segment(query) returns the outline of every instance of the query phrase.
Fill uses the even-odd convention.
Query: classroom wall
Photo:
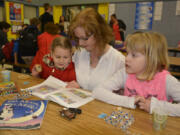
[[[59,23],[60,17],[61,15],[62,17],[62,11],[63,13],[62,8],[62,6],[53,6],[53,15],[54,23]]]
[[[140,2],[145,1],[163,1],[161,0],[31,0],[31,2],[30,2],[27,0],[6,0],[8,1],[19,2],[23,4],[27,4],[32,5],[41,6],[45,3],[49,3],[54,6],[55,5],[74,5],[89,4],[93,4],[106,3],[117,2],[115,3],[122,2],[131,2],[142,1]]]
[[[162,20],[158,21],[153,21],[152,30],[152,31],[156,31],[161,33],[165,35],[167,39],[168,43],[168,46],[172,47],[176,47],[178,45],[178,41],[180,41],[180,15],[178,16],[175,15],[176,11],[176,1],[167,1],[163,3]],[[125,35],[129,34],[130,33],[135,32],[134,27],[135,13],[136,7],[136,3],[116,3],[116,8],[115,12],[117,16],[118,19],[123,19],[127,26],[127,29]]]
[[[160,32],[166,36],[168,43],[169,46],[172,47],[176,47],[180,38],[180,16],[176,16],[175,14],[176,6],[176,0],[172,0],[170,1],[168,0],[163,2],[163,6],[162,19],[161,21],[153,21],[152,31],[155,31]],[[129,0],[132,2],[125,2],[125,0],[118,0],[116,1],[112,1],[110,2],[115,2],[116,9],[115,12],[117,16],[117,18],[124,20],[127,26],[127,31],[126,29],[125,35],[135,32],[134,27],[135,12],[136,6],[136,2],[139,1],[148,1],[146,0]],[[45,0],[44,1],[34,0],[31,1],[33,2],[28,4],[31,4],[36,3],[37,5],[41,5],[45,2],[49,2]],[[59,0],[52,0],[50,4],[54,5],[54,4],[58,5],[63,1]],[[81,1],[78,0],[76,1],[71,2],[70,6],[71,5],[76,4]],[[70,0],[66,0],[62,5],[64,5],[71,1]],[[103,0],[99,1],[96,1],[96,3],[102,3]],[[83,1],[84,4],[90,2],[88,1]],[[13,1],[21,1],[19,0],[10,0]],[[31,13],[31,10],[29,10],[29,13]]]
[[[99,4],[98,7],[98,12],[103,16],[106,21],[108,21],[108,16],[109,8],[109,4]]]
[[[2,7],[0,7],[0,21],[3,21],[4,19],[4,8]]]
[[[63,12],[62,6],[53,6],[53,15],[54,23],[59,23],[60,16],[62,16],[62,12]],[[40,6],[42,7],[39,7],[39,16],[40,16],[45,12],[44,7]]]
[[[35,17],[37,17],[37,15],[36,12],[37,14],[36,8],[37,7],[33,6],[24,5],[24,19],[29,19],[29,20]]]

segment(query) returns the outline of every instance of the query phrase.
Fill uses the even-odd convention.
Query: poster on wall
[[[9,3],[9,11],[10,21],[12,25],[12,30],[11,28],[12,33],[17,33],[17,31],[21,30],[23,21],[21,19],[21,4],[10,2]]]
[[[153,17],[154,15],[154,20],[159,21],[161,20],[162,16],[163,2],[161,1],[157,2],[155,2],[154,9],[154,14]]]
[[[137,30],[151,30],[152,28],[153,15],[154,7],[154,2],[139,2],[141,3],[136,3],[135,21],[134,29]]]
[[[176,15],[180,15],[180,0],[178,0],[176,4]]]
[[[21,20],[21,5],[16,3],[10,2],[9,4],[9,8],[10,12],[9,10],[10,16],[10,20]]]

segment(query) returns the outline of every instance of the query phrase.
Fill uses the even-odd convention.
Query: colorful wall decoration
[[[152,28],[153,16],[154,6],[154,2],[139,2],[141,3],[136,3],[136,9],[135,18],[135,22],[134,29],[137,30],[151,30]]]
[[[23,4],[16,3],[12,2],[5,2],[6,17],[6,21],[11,24],[11,28],[9,32],[8,33],[8,38],[9,40],[16,39],[17,35],[16,36],[17,31],[19,31],[22,27],[22,26],[24,19]]]
[[[23,20],[22,22],[21,17],[21,4],[10,2],[9,3],[9,12],[10,16],[8,17],[10,17],[10,21],[12,25],[11,30],[12,33],[15,34],[20,30],[22,29]]]

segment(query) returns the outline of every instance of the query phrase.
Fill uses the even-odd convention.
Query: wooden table
[[[179,52],[180,54],[180,48],[169,47],[168,50],[168,52],[173,52],[173,56],[176,57]]]
[[[169,57],[170,68],[171,70],[171,74],[177,77],[180,77],[180,57]],[[176,70],[177,69],[179,70]]]
[[[0,130],[0,135],[115,135],[126,134],[119,128],[117,128],[111,125],[106,123],[105,120],[98,118],[98,116],[102,113],[111,114],[112,111],[116,109],[116,106],[111,105],[95,100],[93,100],[93,101],[79,108],[83,109],[82,110],[82,114],[78,115],[77,115],[76,119],[69,121],[59,116],[59,111],[63,107],[52,102],[49,102],[47,108],[43,122],[40,129],[28,130]],[[135,119],[135,121],[128,130],[132,133],[140,134],[143,135],[147,134],[148,135],[179,135],[180,133],[180,118],[176,117],[168,117],[168,121],[166,127],[163,131],[155,131],[152,127],[152,115],[138,109],[132,110],[123,108],[124,111],[130,111],[133,115]],[[33,77],[29,77],[29,78],[24,80],[19,78],[19,73],[12,72],[11,76],[12,81],[16,81],[17,85],[21,88],[25,88],[39,83],[43,81],[42,79],[38,79]],[[0,97],[0,104],[7,99],[11,99],[13,98],[12,94],[11,96],[6,96]],[[24,85],[23,81],[27,81],[31,82],[27,85]],[[37,99],[36,97],[32,97],[28,99]]]
[[[170,65],[180,66],[180,57],[169,57],[169,61]]]

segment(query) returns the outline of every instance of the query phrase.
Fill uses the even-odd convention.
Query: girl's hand
[[[139,108],[139,104],[141,97],[143,101],[144,97],[140,96],[136,95],[138,96],[135,96],[135,97],[134,105],[138,108]]]
[[[75,81],[70,81],[72,82],[68,82],[66,88],[80,88],[79,84]]]
[[[150,112],[150,110],[151,98],[146,99],[144,98],[140,98],[138,104],[140,109],[144,110],[148,112]]]
[[[32,69],[32,71],[31,75],[35,77],[39,77],[40,71],[39,73],[36,69],[36,67],[35,65]]]
[[[145,98],[141,96],[135,96],[135,99],[134,104],[137,105],[139,104],[137,103],[139,103],[141,98]]]

